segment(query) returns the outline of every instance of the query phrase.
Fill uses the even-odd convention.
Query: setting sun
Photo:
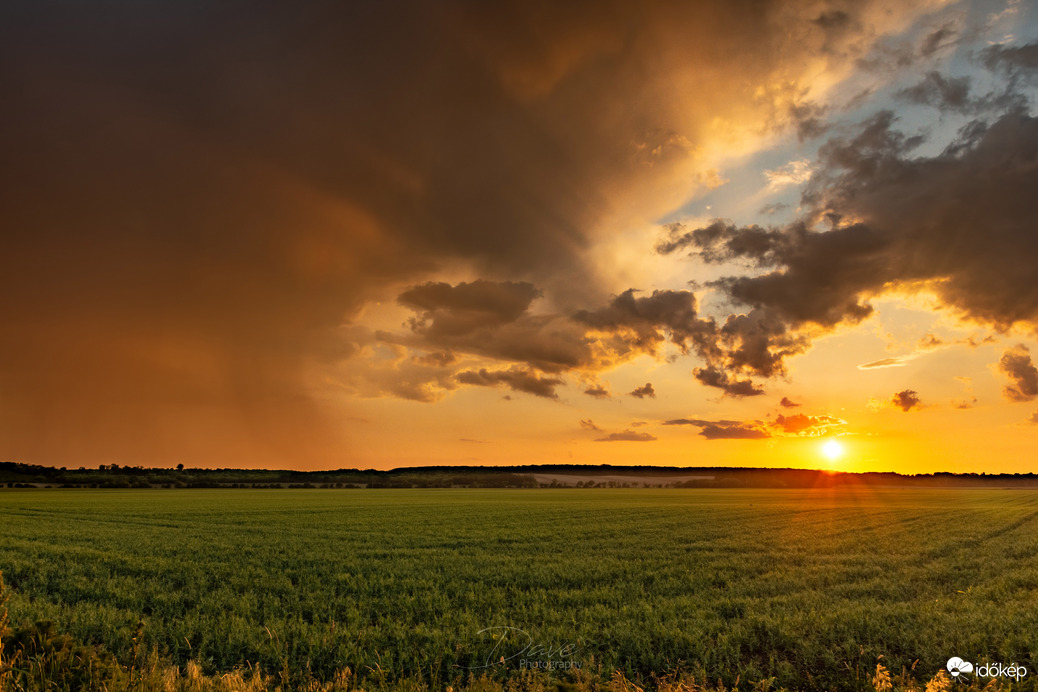
[[[834,461],[843,456],[845,452],[843,444],[834,439],[830,439],[823,444],[821,450],[824,456],[831,461]]]

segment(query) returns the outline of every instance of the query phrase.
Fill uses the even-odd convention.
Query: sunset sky
[[[766,466],[914,472],[1032,472],[1038,435],[1038,8],[1030,2],[736,2],[346,2],[9,0],[0,9],[0,460],[73,467],[103,464],[317,469],[455,464],[579,463]]]

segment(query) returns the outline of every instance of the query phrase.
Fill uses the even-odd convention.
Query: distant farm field
[[[79,641],[102,644],[125,661],[139,620],[145,643],[176,664],[197,661],[209,674],[257,662],[269,670],[307,668],[320,680],[348,666],[363,681],[421,680],[436,690],[478,674],[506,680],[530,669],[566,681],[576,667],[608,680],[614,670],[647,684],[653,674],[684,672],[731,686],[774,678],[773,686],[800,689],[870,689],[877,662],[927,681],[954,655],[975,662],[1018,663],[1033,672],[1013,689],[1033,689],[1038,655],[1038,492],[1016,490],[785,490],[544,489],[540,490],[28,490],[0,492],[0,568],[11,591],[11,625],[47,619]]]

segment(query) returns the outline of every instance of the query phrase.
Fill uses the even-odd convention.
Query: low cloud
[[[478,386],[493,387],[501,385],[505,385],[514,391],[528,393],[540,397],[554,399],[559,398],[554,388],[564,383],[562,379],[557,377],[544,377],[530,370],[513,368],[508,370],[489,371],[485,369],[459,372],[455,377],[459,383]]]
[[[912,360],[917,356],[913,355],[886,358],[859,365],[857,366],[859,370],[880,369],[894,367],[903,367],[908,362]]]
[[[784,408],[796,408],[801,406],[801,404],[794,402],[787,397],[783,397],[780,401],[780,405]]]
[[[598,438],[594,441],[603,442],[615,442],[619,441],[644,442],[657,441],[656,437],[647,433],[642,433],[631,430],[626,430],[622,432],[612,433],[603,438]]]
[[[664,421],[662,425],[675,426],[687,425],[701,428],[700,435],[709,439],[764,439],[774,437],[817,437],[831,433],[834,428],[846,425],[846,421],[829,415],[812,416],[803,414],[795,414],[787,416],[781,414],[771,421],[753,420],[719,420],[715,421],[691,418],[675,419]]]
[[[998,364],[998,369],[1011,380],[1010,384],[1003,388],[1003,394],[1009,400],[1018,402],[1034,400],[1038,395],[1038,371],[1033,362],[1028,348],[1021,344],[1004,352]]]
[[[929,352],[944,346],[950,343],[932,334],[928,333],[918,340],[916,350],[911,353],[877,360],[857,366],[859,370],[880,369],[894,367],[903,367],[908,363],[919,358]],[[976,340],[972,337],[958,340],[951,343],[967,345],[973,347],[977,346]]]
[[[630,395],[637,398],[656,398],[656,393],[651,383],[646,383],[646,384],[633,390]]]
[[[788,436],[815,437],[827,434],[835,427],[846,425],[846,421],[835,417],[826,415],[816,416],[811,416],[803,414],[796,414],[785,416],[779,414],[771,426]]]
[[[611,398],[611,393],[604,387],[600,385],[587,387],[583,393],[597,399],[604,399]]]
[[[893,406],[905,412],[920,408],[922,404],[920,399],[915,391],[906,389],[896,393],[891,397],[890,402]]]
[[[692,424],[701,426],[700,435],[710,440],[725,439],[764,439],[772,436],[770,432],[757,421],[745,422],[723,421],[713,422],[702,421]]]
[[[600,427],[595,424],[591,419],[581,419],[580,422],[580,426],[584,429],[598,432],[602,431]]]
[[[709,439],[764,439],[772,436],[761,421],[744,421],[724,420],[714,421],[699,419],[689,419],[683,418],[664,421],[662,424],[668,426],[692,426],[701,428],[699,434]]]

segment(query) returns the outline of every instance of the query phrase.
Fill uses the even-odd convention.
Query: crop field
[[[196,665],[209,675],[258,664],[268,671],[302,671],[322,681],[349,667],[357,685],[378,688],[407,683],[436,690],[472,679],[569,681],[625,679],[652,688],[654,676],[689,675],[729,687],[771,681],[773,688],[871,690],[877,664],[926,684],[953,655],[975,662],[1017,663],[1032,671],[1025,679],[995,681],[1015,689],[1034,689],[1038,647],[1038,493],[1019,490],[842,490],[305,490],[13,490],[0,493],[0,569],[10,592],[10,627],[46,620],[78,642],[101,645],[124,663],[142,645],[174,666]]]

